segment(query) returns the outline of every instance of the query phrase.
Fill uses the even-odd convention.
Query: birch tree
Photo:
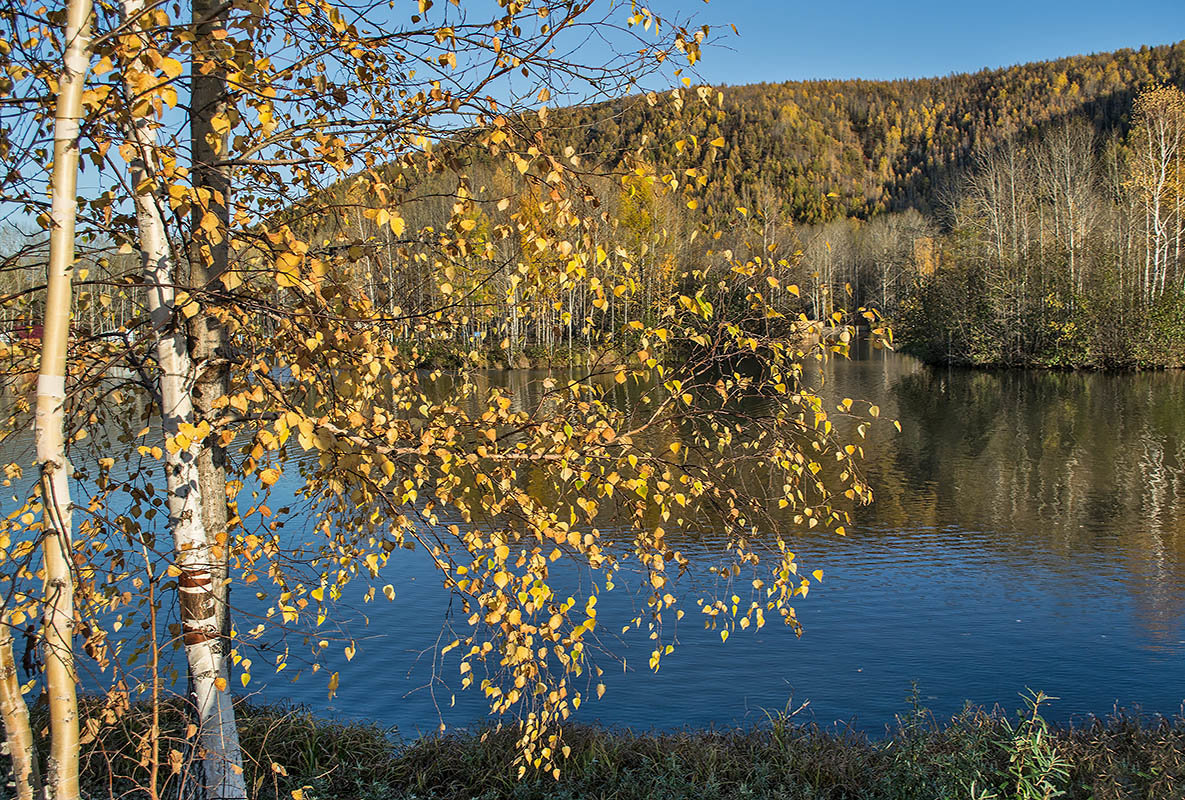
[[[1085,241],[1098,213],[1094,200],[1098,196],[1097,181],[1095,132],[1086,119],[1076,119],[1061,124],[1049,131],[1035,153],[1035,171],[1043,191],[1054,211],[1054,237],[1059,240],[1061,250],[1066,256],[1069,284],[1073,293],[1081,293],[1084,286],[1082,259]]]
[[[146,408],[143,417],[126,412],[95,468],[99,487],[89,499],[86,624],[96,631],[143,622],[152,680],[170,668],[168,644],[184,654],[205,792],[220,799],[245,795],[228,689],[229,661],[243,687],[270,673],[306,671],[332,695],[344,677],[319,669],[330,646],[351,658],[361,644],[326,634],[350,581],[360,581],[367,602],[400,594],[381,577],[392,557],[427,557],[465,614],[439,658],[452,660],[459,686],[482,690],[493,712],[517,718],[521,770],[561,768],[563,724],[601,687],[594,659],[598,596],[627,581],[641,588],[647,607],[621,624],[649,636],[651,670],[672,653],[689,560],[667,532],[712,525],[726,538],[694,610],[724,638],[776,618],[798,631],[795,605],[822,577],[801,566],[787,540],[795,525],[844,533],[850,508],[870,500],[857,444],[840,435],[839,418],[863,432],[880,410],[847,401],[830,409],[809,383],[807,365],[846,349],[848,338],[807,348],[771,297],[799,294],[782,267],[712,252],[718,282],[669,260],[661,281],[637,281],[634,266],[654,261],[652,241],[615,240],[596,206],[589,168],[573,149],[554,147],[555,104],[624,92],[649,68],[694,68],[707,31],[631,8],[582,2],[500,2],[487,8],[422,2],[407,17],[370,18],[370,6],[295,2],[257,8],[195,4],[182,22],[174,9],[127,0],[101,40],[102,83],[88,109],[89,162],[125,194],[105,189],[87,202],[89,231],[144,261],[132,295],[145,306],[119,334],[121,350],[95,352],[90,375],[118,363],[133,375],[122,387]],[[505,352],[521,330],[550,342],[562,322],[597,352],[585,371],[534,378],[541,400],[530,405],[480,379],[478,344],[455,331],[485,331],[490,349]],[[685,162],[645,177],[663,208],[695,208],[705,183],[700,165],[716,160],[725,142],[690,140],[677,147]],[[131,548],[168,577],[147,587],[178,592],[181,624],[160,649],[155,605],[144,620],[145,575],[129,570]],[[572,41],[608,30],[637,44],[588,67],[560,55]],[[372,267],[380,240],[389,272],[405,272],[426,289],[422,307],[379,293]],[[230,619],[222,564],[230,582],[249,587],[265,607],[249,625]],[[650,106],[720,105],[717,92],[685,86],[639,99]],[[579,596],[566,597],[551,565],[560,559],[589,578]],[[429,346],[448,341],[451,371],[421,370]],[[507,291],[518,319],[502,319],[492,287]],[[165,472],[166,498],[150,482],[155,460]],[[279,492],[295,492],[306,505],[297,518]],[[305,520],[303,539],[284,538],[283,524]],[[97,391],[79,416],[107,414]],[[609,174],[616,195],[631,191],[629,176]],[[636,401],[614,400],[624,384],[639,388]],[[116,457],[129,465],[127,478],[110,478]],[[766,398],[761,416],[744,410],[754,396]],[[496,182],[471,167],[491,164]]]
[[[130,114],[131,175],[150,325],[154,331],[168,504],[168,519],[174,544],[182,632],[203,757],[205,796],[214,800],[247,797],[237,731],[227,679],[221,621],[225,615],[225,592],[218,593],[225,573],[225,477],[199,432],[198,418],[190,389],[195,377],[187,338],[176,302],[176,286],[183,283],[161,211],[157,163],[157,108],[152,91],[144,88],[144,78],[151,82],[153,74],[145,55],[153,45],[143,38],[125,74],[129,99],[133,102]],[[130,31],[139,31],[146,11],[142,0],[125,0],[123,7]],[[207,358],[206,343],[217,331],[201,330],[198,349]],[[221,540],[210,533],[210,519],[221,520]],[[207,474],[203,475],[199,465],[205,461]]]
[[[1163,295],[1170,282],[1170,275],[1175,280],[1183,226],[1182,212],[1183,202],[1181,165],[1185,146],[1185,95],[1178,88],[1161,86],[1147,90],[1138,97],[1134,110],[1134,125],[1130,140],[1132,151],[1132,173],[1131,184],[1141,202],[1144,219],[1145,240],[1142,284],[1145,300],[1151,300]]]
[[[12,776],[18,800],[30,800],[41,795],[41,781],[39,760],[29,719],[29,714],[21,688],[16,662],[13,654],[12,619],[6,608],[0,621],[0,712],[5,732],[9,755],[12,761]]]
[[[74,656],[74,556],[69,462],[66,453],[66,362],[71,323],[71,282],[74,270],[76,201],[83,91],[91,53],[92,6],[89,0],[73,0],[66,6],[65,50],[56,99],[48,277],[36,398],[35,435],[43,512],[43,548],[45,583],[43,641],[52,740],[48,756],[45,783],[47,795],[54,800],[73,800],[80,796],[78,771],[79,727]]]

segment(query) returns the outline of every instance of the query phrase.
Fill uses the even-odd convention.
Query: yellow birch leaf
[[[182,64],[179,60],[168,57],[164,57],[159,60],[159,68],[167,75],[169,79],[174,79],[180,76],[184,69]]]

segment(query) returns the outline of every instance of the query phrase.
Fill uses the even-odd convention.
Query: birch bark
[[[17,800],[32,800],[41,792],[40,777],[35,745],[30,725],[28,709],[21,691],[13,650],[10,618],[5,614],[0,622],[0,714],[2,718],[11,760],[12,777],[15,784]]]
[[[72,546],[72,510],[69,481],[71,471],[65,451],[65,378],[71,313],[79,157],[83,89],[91,52],[92,3],[88,0],[68,0],[65,39],[66,45],[56,98],[49,265],[34,425],[35,448],[40,470],[44,525],[43,552],[45,574],[43,635],[46,683],[51,724],[51,743],[47,761],[45,791],[49,800],[76,800],[79,796],[79,727],[73,647],[74,593]]]
[[[197,434],[196,416],[189,385],[193,377],[187,339],[177,317],[175,286],[179,279],[154,184],[157,140],[153,115],[134,116],[130,133],[138,158],[132,165],[132,185],[136,187],[135,203],[150,320],[155,331],[167,480],[169,523],[173,537],[178,580],[182,632],[197,719],[202,753],[205,796],[213,800],[245,800],[246,792],[239,741],[229,686],[218,593],[218,560],[203,523],[203,488],[197,464],[206,445]],[[123,0],[125,19],[138,20],[144,8],[144,0]]]

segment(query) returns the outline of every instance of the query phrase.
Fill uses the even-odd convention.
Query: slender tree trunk
[[[10,619],[5,613],[0,621],[0,716],[2,716],[11,763],[12,778],[15,784],[17,800],[32,800],[40,795],[42,789],[35,745],[29,720],[28,709],[21,691],[13,650]]]
[[[179,587],[182,629],[203,754],[205,792],[208,798],[241,798],[246,796],[237,731],[229,692],[223,633],[225,610],[222,578],[225,574],[225,541],[209,535],[204,521],[212,505],[216,520],[221,508],[222,532],[225,537],[225,475],[214,478],[218,485],[210,488],[199,473],[201,460],[212,461],[209,443],[191,440],[187,446],[166,448],[166,472],[169,518],[180,576]],[[135,120],[132,136],[141,161],[133,166],[133,186],[145,187],[135,198],[150,317],[158,336],[156,345],[162,406],[162,432],[166,440],[175,442],[182,425],[194,425],[198,419],[187,387],[192,371],[185,333],[177,327],[174,290],[179,278],[153,187],[156,136],[149,117]],[[143,7],[142,0],[124,0],[125,16],[133,19]],[[221,544],[221,558],[214,544]]]
[[[70,468],[65,451],[65,381],[71,310],[71,285],[74,259],[80,126],[83,90],[91,52],[92,6],[90,0],[70,0],[67,6],[66,47],[56,102],[49,266],[34,428],[44,510],[44,538],[45,586],[43,635],[46,681],[52,734],[45,787],[48,800],[76,800],[79,796],[79,728],[73,648],[74,596],[72,545],[72,507],[69,490]]]
[[[1185,179],[1185,173],[1182,169],[1184,143],[1181,139],[1185,132],[1182,127],[1182,123],[1178,121],[1174,146],[1174,161],[1172,183],[1174,199],[1174,215],[1173,219],[1174,235],[1174,253],[1172,259],[1172,263],[1174,270],[1173,278],[1175,287],[1178,282],[1181,263],[1181,246],[1183,234],[1183,212],[1184,208],[1183,204],[1185,188],[1182,184]]]
[[[229,171],[222,163],[228,156],[229,136],[216,130],[215,120],[225,118],[228,108],[225,73],[215,52],[223,45],[226,7],[218,0],[195,0],[192,6],[195,33],[190,124],[192,155],[191,177],[195,188],[209,192],[209,200],[196,205],[193,217],[193,247],[190,256],[190,285],[199,292],[221,293],[220,280],[229,267]],[[221,629],[228,634],[227,577],[227,523],[225,449],[213,438],[204,445],[198,458],[199,478],[203,492],[202,519],[214,552],[217,556],[213,577]],[[226,342],[225,326],[207,295],[198,314],[191,321],[192,356],[200,371],[193,389],[194,404],[200,420],[213,418],[217,401],[227,393]],[[208,214],[217,222],[207,229],[201,223]]]
[[[179,325],[175,307],[175,292],[178,276],[155,189],[156,120],[146,116],[134,119],[130,136],[139,158],[132,166],[132,185],[139,189],[134,199],[140,239],[149,314],[155,332],[161,404],[162,432],[166,442],[167,503],[177,565],[182,632],[199,727],[199,740],[203,754],[205,796],[214,800],[246,797],[241,754],[227,674],[219,596],[217,586],[221,560],[202,518],[208,490],[199,473],[199,463],[210,446],[191,434],[178,442],[183,426],[196,426],[197,418],[188,386],[192,371],[186,335]],[[143,0],[123,0],[126,19],[137,19],[144,6]],[[212,500],[225,510],[225,489],[219,485]]]
[[[210,297],[222,292],[221,278],[229,270],[230,175],[224,163],[228,156],[229,134],[218,130],[216,123],[229,124],[229,105],[225,71],[218,51],[227,47],[225,21],[230,5],[214,0],[196,0],[192,5],[195,39],[190,124],[193,186],[210,199],[194,208],[193,247],[190,256],[190,286],[205,294],[201,310],[191,321],[191,353],[197,369],[192,395],[197,420],[211,420],[228,391],[229,377],[226,331],[220,311]],[[225,449],[216,437],[204,441],[197,458],[198,482],[203,499],[201,517],[211,555],[211,580],[219,638],[213,645],[220,651],[218,685],[229,681],[229,651],[230,631],[228,563],[229,543]],[[243,797],[245,793],[237,763],[231,764],[217,798]],[[228,734],[233,730],[233,708],[224,700],[220,707],[220,728]],[[208,214],[217,224],[206,228],[200,223]],[[237,740],[230,749],[238,755]]]

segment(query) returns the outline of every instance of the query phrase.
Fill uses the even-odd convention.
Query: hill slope
[[[625,153],[642,148],[658,164],[674,157],[674,141],[694,135],[702,141],[723,137],[727,144],[720,159],[703,165],[710,171],[709,211],[751,203],[762,191],[773,192],[797,221],[810,222],[914,207],[924,211],[936,206],[951,174],[965,164],[978,145],[994,145],[1006,137],[1033,138],[1046,126],[1070,115],[1087,115],[1103,135],[1126,130],[1134,98],[1141,89],[1161,82],[1185,87],[1185,42],[1169,45],[1081,56],[937,78],[889,81],[852,80],[792,82],[723,88],[723,107],[708,109],[689,101],[681,114],[673,115],[669,103],[652,107],[638,97],[561,112],[561,138],[594,160],[614,167]]]

